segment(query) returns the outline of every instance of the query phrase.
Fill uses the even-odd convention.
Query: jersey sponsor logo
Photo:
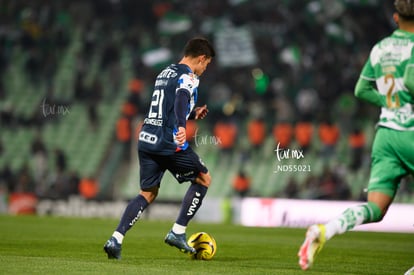
[[[175,70],[168,68],[164,70],[156,77],[159,78],[173,78],[177,76],[177,72]]]
[[[136,216],[129,224],[131,226],[133,226],[139,219],[142,214],[143,211],[142,206],[139,212],[138,212]]]
[[[141,131],[139,135],[139,140],[144,142],[152,144],[156,144],[158,137],[156,135],[148,133],[144,131]]]
[[[163,120],[161,119],[157,119],[145,118],[144,120],[144,124],[150,124],[150,125],[162,127],[163,125]]]
[[[184,177],[188,177],[194,175],[194,171],[188,171],[190,172],[182,173],[176,173],[175,177],[178,179],[180,179]]]
[[[195,195],[196,197],[193,198],[192,203],[187,213],[188,216],[194,215],[196,209],[200,202],[200,198],[201,194],[198,192],[196,192]]]

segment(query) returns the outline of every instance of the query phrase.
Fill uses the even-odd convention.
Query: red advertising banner
[[[30,193],[12,193],[9,197],[9,213],[12,214],[18,215],[19,214],[35,214],[36,212],[37,198],[34,194]]]

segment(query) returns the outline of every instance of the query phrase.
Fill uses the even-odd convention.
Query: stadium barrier
[[[236,198],[206,198],[194,219],[195,222],[212,223],[230,223],[258,227],[280,227],[305,228],[312,224],[325,222],[343,212],[346,208],[363,203],[356,201],[330,201],[269,198],[246,198],[242,199]],[[57,216],[95,218],[112,218],[119,219],[128,203],[126,200],[106,201],[87,200],[78,196],[74,196],[67,199],[37,199],[32,196],[20,196],[9,200],[9,214],[31,214]],[[403,232],[414,233],[414,204],[393,203],[390,207],[387,214],[381,222],[358,226],[355,230],[360,231],[395,232]],[[141,218],[151,220],[174,220],[179,212],[181,203],[177,201],[158,200],[147,208]]]

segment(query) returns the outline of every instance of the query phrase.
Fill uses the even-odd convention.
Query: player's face
[[[204,72],[206,69],[208,65],[211,61],[211,58],[209,58],[204,55],[205,56],[200,56],[197,64],[195,70],[194,68],[194,73],[199,76],[201,76]]]

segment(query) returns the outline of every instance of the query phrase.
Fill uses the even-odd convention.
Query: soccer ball
[[[192,254],[190,257],[193,259],[204,260],[208,260],[212,259],[216,252],[217,248],[216,242],[214,238],[209,234],[205,232],[198,232],[190,236],[187,242],[189,246],[193,247],[197,250],[196,254]]]

